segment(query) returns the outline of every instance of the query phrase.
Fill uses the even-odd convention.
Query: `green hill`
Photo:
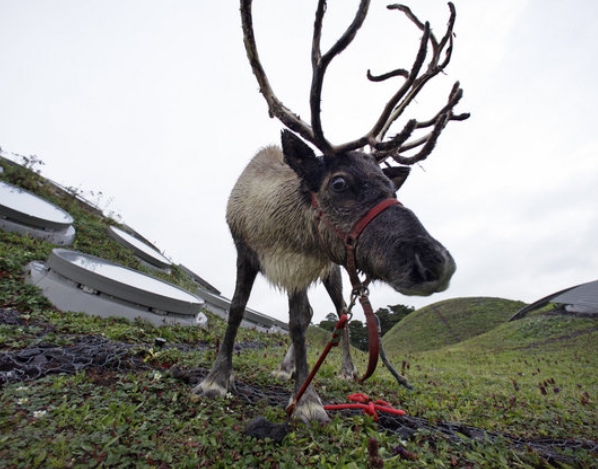
[[[597,342],[598,322],[595,318],[553,313],[547,309],[529,314],[525,319],[512,322],[504,322],[488,332],[474,337],[444,349],[456,352],[463,350],[474,350],[480,353],[491,353],[495,355],[506,354],[513,351],[529,350],[538,355],[547,354],[554,352],[564,353],[568,350],[573,351],[579,357],[585,355],[584,351],[595,351]]]
[[[409,315],[392,328],[383,338],[384,347],[388,350],[394,350],[417,352],[436,349],[461,342],[489,331],[508,320],[525,303],[500,298],[478,297],[445,300],[422,308]]]

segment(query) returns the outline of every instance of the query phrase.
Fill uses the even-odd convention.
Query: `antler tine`
[[[450,15],[448,23],[446,32],[442,40],[438,45],[437,53],[440,54],[444,48],[448,41],[449,42],[446,52],[445,59],[439,67],[441,71],[447,66],[450,61],[452,55],[453,47],[453,31],[454,25],[456,18],[456,10],[453,3],[448,2],[448,6],[450,11]]]
[[[458,80],[453,86],[447,103],[433,118],[427,121],[422,122],[418,122],[416,128],[420,129],[432,126],[439,119],[441,115],[446,114],[450,114],[450,120],[460,121],[465,120],[471,115],[468,113],[464,113],[456,115],[452,113],[453,108],[458,104],[463,95],[463,91]]]
[[[453,86],[447,103],[432,119],[423,122],[419,122],[414,119],[410,120],[405,126],[403,130],[389,141],[378,143],[375,148],[374,156],[379,163],[381,163],[390,157],[399,164],[408,165],[412,165],[425,159],[432,151],[441,132],[449,121],[460,121],[465,120],[470,117],[470,113],[454,114],[453,110],[463,96],[463,92],[458,81]],[[415,129],[427,128],[432,126],[434,127],[432,131],[426,135],[418,139],[405,143]],[[401,155],[401,153],[418,147],[424,145],[424,146],[417,154],[410,156]]]
[[[328,52],[322,55],[320,45],[321,35],[324,15],[326,10],[326,0],[319,0],[316,15],[312,45],[312,80],[310,96],[310,102],[312,125],[314,136],[316,141],[313,143],[325,153],[333,154],[337,150],[324,137],[321,120],[321,99],[323,80],[328,66],[334,57],[341,53],[352,41],[366,18],[370,3],[370,0],[361,0],[359,7],[353,20],[345,32],[337,42],[332,46]]]
[[[449,40],[450,42],[449,47],[447,48],[445,60],[439,67],[440,70],[444,69],[450,60],[452,52],[452,45],[453,29],[456,17],[456,10],[453,4],[449,1],[448,5],[450,12],[450,16],[445,34],[439,43],[433,33],[430,33],[430,43],[432,44],[433,52],[433,59],[430,63],[429,72],[438,64],[439,56]],[[408,6],[399,4],[387,5],[388,10],[398,10],[404,13],[420,30],[425,31],[426,24],[421,22]]]
[[[453,3],[448,3],[451,14],[448,22],[447,31],[439,43],[432,32],[431,34],[429,23],[422,23],[412,12],[407,6],[401,5],[390,5],[388,9],[395,9],[403,12],[420,29],[424,32],[420,44],[420,55],[422,50],[426,50],[428,41],[432,44],[433,53],[426,72],[419,77],[412,77],[412,82],[409,92],[403,101],[399,101],[404,97],[397,93],[390,102],[393,104],[393,109],[377,133],[375,133],[375,140],[379,142],[383,139],[390,126],[401,116],[404,111],[428,81],[442,71],[448,65],[452,52],[452,31],[456,17],[456,13]],[[442,51],[448,43],[445,59],[442,63],[439,63]],[[419,68],[414,67],[412,73],[419,73]],[[374,129],[378,129],[375,125]]]
[[[389,128],[400,116],[419,91],[431,77],[425,74],[418,80],[418,75],[427,55],[427,43],[432,37],[429,23],[424,24],[424,33],[420,42],[420,46],[413,65],[404,84],[386,105],[379,119],[372,129],[369,134],[371,137],[369,143],[382,141]],[[404,97],[405,99],[401,102]],[[424,79],[426,77],[430,78]]]
[[[258,82],[260,90],[268,105],[270,116],[278,118],[285,126],[294,131],[310,142],[315,142],[313,131],[309,124],[304,121],[284,105],[275,95],[270,85],[265,72],[261,64],[257,49],[253,28],[253,22],[251,8],[252,0],[241,0],[241,17],[245,48],[253,72]]]

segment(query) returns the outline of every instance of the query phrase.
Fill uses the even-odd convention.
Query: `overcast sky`
[[[5,154],[37,155],[44,163],[42,174],[64,185],[94,192],[93,200],[145,236],[175,262],[188,266],[231,298],[235,279],[235,251],[224,218],[228,194],[241,171],[258,148],[278,141],[281,124],[270,118],[245,56],[237,1],[151,0],[0,0],[0,144]],[[473,114],[468,121],[450,123],[431,157],[414,170],[399,194],[400,200],[417,213],[429,232],[450,250],[459,266],[448,291],[427,298],[405,297],[382,285],[371,289],[374,309],[399,303],[419,307],[447,298],[470,296],[494,296],[531,302],[554,291],[598,278],[598,92],[598,2],[587,0],[456,0],[455,50],[446,74],[414,103],[410,116],[424,119],[443,104],[453,82],[459,79],[466,93],[457,110]],[[335,144],[366,133],[401,80],[383,84],[366,83],[365,70],[377,73],[410,66],[421,34],[399,11],[386,11],[386,2],[373,0],[365,25],[351,48],[331,65],[323,93],[324,129]],[[307,119],[310,72],[310,39],[316,0],[253,0],[258,47],[275,93],[289,107]],[[287,299],[261,280],[257,283],[248,306],[286,321]],[[325,46],[349,23],[356,1],[330,0],[324,28]],[[449,16],[445,0],[414,0],[408,4],[441,35]],[[317,323],[333,310],[321,285],[311,293]]]

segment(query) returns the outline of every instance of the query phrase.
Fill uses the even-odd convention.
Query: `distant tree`
[[[378,317],[380,321],[382,335],[389,331],[392,327],[406,316],[415,310],[413,307],[402,305],[390,305],[386,308],[379,308],[375,313]],[[362,350],[368,350],[368,333],[366,325],[362,322],[354,319],[348,325],[350,334],[351,342],[353,346]],[[323,329],[329,331],[333,331],[338,319],[337,315],[333,313],[329,313],[324,320],[317,325]]]
[[[329,313],[326,317],[326,319],[320,322],[318,326],[323,329],[332,332],[338,320],[338,319],[337,315],[333,313]]]
[[[415,311],[415,308],[411,306],[402,305],[398,304],[400,305],[388,305],[388,307],[393,313],[398,315],[401,316],[401,319],[408,315],[409,314]]]
[[[414,308],[409,306],[401,305],[388,305],[388,308],[380,308],[375,312],[380,321],[382,335],[389,331],[394,325],[400,321],[409,314],[413,312]]]
[[[350,333],[351,344],[355,347],[359,349],[364,351],[368,350],[368,333],[367,328],[361,321],[357,320],[352,320],[348,325]]]

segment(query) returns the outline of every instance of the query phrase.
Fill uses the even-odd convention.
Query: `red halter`
[[[322,220],[344,242],[346,251],[346,269],[350,277],[353,288],[360,288],[362,285],[357,276],[357,269],[355,255],[357,241],[360,235],[365,228],[375,217],[388,208],[394,205],[402,205],[396,198],[388,198],[383,200],[370,209],[353,227],[349,233],[344,233],[331,223],[324,215],[323,211],[320,209],[314,193],[312,191],[311,196],[312,206],[316,213],[315,221],[317,233],[323,248],[330,254],[320,235],[319,228],[319,221]]]

